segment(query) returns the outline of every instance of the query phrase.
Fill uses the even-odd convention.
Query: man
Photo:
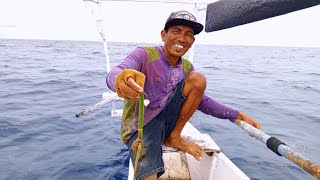
[[[204,94],[206,86],[206,79],[204,75],[196,71],[191,63],[182,57],[191,47],[195,40],[195,35],[200,33],[203,29],[203,25],[197,22],[195,17],[190,13],[186,11],[179,11],[171,13],[165,24],[164,30],[161,31],[161,38],[165,45],[154,47],[139,47],[129,54],[123,62],[111,70],[107,77],[107,83],[109,88],[117,92],[119,96],[124,98],[125,102],[121,128],[122,140],[128,147],[132,162],[135,162],[135,152],[130,148],[137,137],[138,107],[139,93],[144,92],[151,103],[145,109],[143,137],[143,142],[146,149],[146,153],[144,157],[140,159],[137,175],[137,179],[156,179],[164,173],[164,166],[162,158],[162,143],[174,147],[193,155],[195,159],[202,160],[202,148],[196,144],[187,141],[181,136],[181,132],[186,123],[197,109],[205,113],[221,119],[228,119],[232,121],[239,119],[247,122],[260,130],[260,124],[249,117],[242,112],[237,111],[223,105]]]

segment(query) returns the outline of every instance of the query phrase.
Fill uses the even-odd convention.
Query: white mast
[[[91,0],[89,0],[90,2],[95,3],[95,6],[91,6],[91,13],[94,18],[95,18],[97,29],[100,35],[103,42],[104,47],[105,57],[106,63],[107,73],[110,72],[110,62],[108,50],[108,46],[107,42],[106,35],[104,28],[104,22],[102,16],[102,1],[100,0],[95,0],[97,1]]]

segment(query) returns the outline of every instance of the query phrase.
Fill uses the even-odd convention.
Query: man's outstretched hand
[[[143,92],[144,85],[145,79],[145,75],[142,73],[138,71],[131,69],[125,69],[121,71],[116,77],[115,89],[119,97],[123,97],[123,98],[131,100],[135,100],[139,98],[139,93]]]
[[[250,117],[244,113],[242,112],[240,112],[237,117],[237,119],[244,121],[256,128],[260,130],[261,130],[261,128],[260,123]]]

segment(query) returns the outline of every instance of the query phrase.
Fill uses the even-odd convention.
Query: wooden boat
[[[249,178],[225,155],[211,137],[201,133],[190,123],[187,123],[185,127],[182,132],[182,136],[193,134],[191,136],[196,138],[202,136],[209,137],[209,140],[207,137],[207,147],[211,147],[209,149],[205,149],[204,158],[199,161],[194,159],[193,155],[179,151],[178,152],[172,151],[168,152],[164,150],[164,158],[165,168],[166,172],[159,179],[177,179],[210,180],[248,180]],[[129,180],[133,179],[133,172],[134,172],[132,163],[130,160],[129,167],[129,171],[128,178]]]

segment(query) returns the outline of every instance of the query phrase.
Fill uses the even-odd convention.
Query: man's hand
[[[244,113],[242,112],[240,112],[237,117],[237,119],[244,121],[256,128],[260,130],[261,130],[260,123],[251,118]]]
[[[116,88],[115,88],[117,93],[119,97],[123,97],[123,98],[131,100],[135,100],[139,98],[139,93],[143,92],[143,90],[145,79],[145,75],[142,73],[138,71],[131,69],[123,69],[116,77],[116,82],[115,84]]]

